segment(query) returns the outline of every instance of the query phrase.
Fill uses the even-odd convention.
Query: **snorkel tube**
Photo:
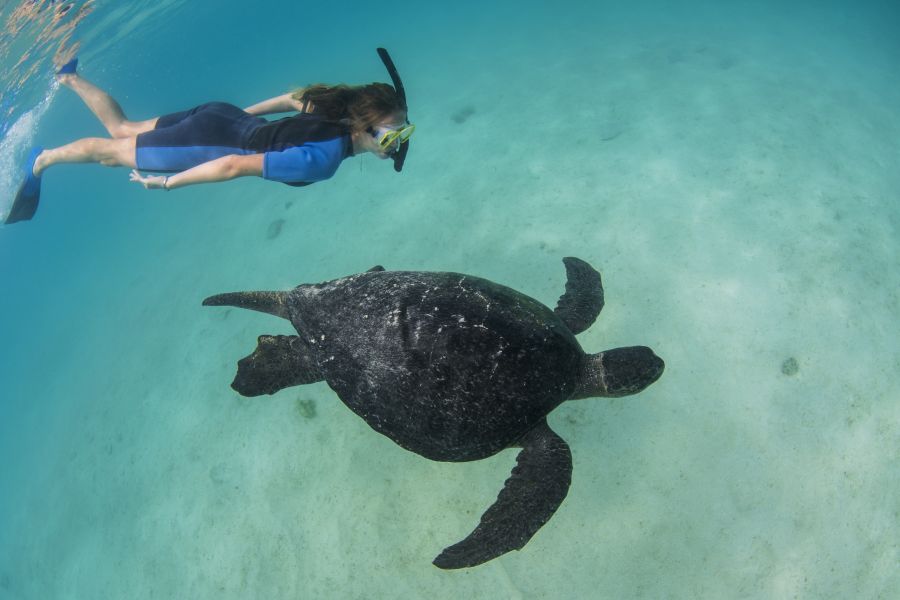
[[[399,97],[404,111],[408,110],[405,92],[403,85],[395,66],[388,52],[385,48],[377,48],[377,52],[391,78],[394,87]],[[394,162],[394,167],[396,172],[401,173],[409,145],[409,140],[401,143],[399,149],[390,155]]]

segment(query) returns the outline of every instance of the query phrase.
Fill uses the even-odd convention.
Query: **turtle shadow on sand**
[[[665,363],[646,346],[624,347],[587,355],[574,336],[590,327],[603,307],[604,297],[600,274],[580,258],[564,258],[567,275],[566,289],[553,310],[524,294],[482,278],[457,273],[389,271],[377,266],[366,272],[318,284],[304,284],[285,292],[238,292],[215,295],[204,300],[203,305],[240,307],[268,313],[291,321],[299,335],[261,335],[255,352],[240,360],[232,387],[243,396],[256,396],[324,380],[347,406],[372,428],[408,450],[435,461],[461,462],[487,458],[507,448],[520,448],[517,463],[496,500],[467,538],[443,550],[433,563],[446,569],[476,566],[515,549],[521,549],[552,516],[568,493],[573,463],[568,444],[548,427],[546,416],[564,401],[598,397],[620,397],[640,392],[661,376]]]

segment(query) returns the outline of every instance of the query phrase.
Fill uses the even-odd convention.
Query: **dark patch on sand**
[[[717,65],[719,69],[726,70],[730,69],[735,66],[737,62],[734,58],[725,56],[727,57],[722,57],[718,60]]]
[[[451,117],[454,122],[458,124],[462,124],[477,112],[473,106],[466,106],[455,112]]]
[[[221,485],[227,482],[228,467],[225,463],[221,463],[211,468],[210,469],[208,474],[210,479],[214,484]]]
[[[214,318],[219,321],[223,321],[228,318],[232,310],[233,309],[229,308],[223,311],[215,311],[215,315]]]
[[[793,357],[789,357],[782,362],[781,367],[781,371],[784,375],[791,376],[796,375],[799,370],[799,364],[797,360]]]
[[[302,417],[306,419],[312,419],[316,417],[317,413],[315,400],[307,399],[297,398],[296,405],[297,410]]]
[[[612,141],[619,137],[625,132],[624,128],[616,130],[617,129],[609,129],[605,131],[601,131],[599,139],[601,142],[605,142]]]
[[[267,239],[272,240],[276,238],[281,234],[283,227],[286,222],[285,219],[276,219],[269,224],[267,231]]]
[[[687,60],[685,51],[680,48],[675,48],[669,50],[666,54],[666,60],[668,64],[673,65],[682,63]]]

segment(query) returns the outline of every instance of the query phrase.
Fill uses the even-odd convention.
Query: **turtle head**
[[[664,361],[655,354],[649,347],[635,346],[614,349],[585,356],[585,361],[572,400],[593,397],[619,397],[638,393],[656,381],[662,374],[665,366]]]

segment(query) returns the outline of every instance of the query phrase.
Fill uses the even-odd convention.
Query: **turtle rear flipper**
[[[264,394],[272,394],[288,387],[316,382],[323,379],[314,359],[308,352],[306,345],[298,336],[270,335],[263,335],[258,337],[258,345],[255,351],[238,362],[238,371],[231,387],[243,396],[258,396]]]
[[[517,457],[517,463],[494,504],[482,516],[479,524],[466,539],[445,549],[432,563],[444,570],[476,566],[512,550],[520,550],[555,512],[567,494],[571,480],[572,460],[568,445],[542,421],[519,442],[523,449]]]
[[[601,311],[604,304],[604,295],[600,274],[586,262],[580,259],[566,256],[563,260],[567,273],[566,292],[560,297],[554,312],[566,325],[573,334],[578,334],[589,328]]]

